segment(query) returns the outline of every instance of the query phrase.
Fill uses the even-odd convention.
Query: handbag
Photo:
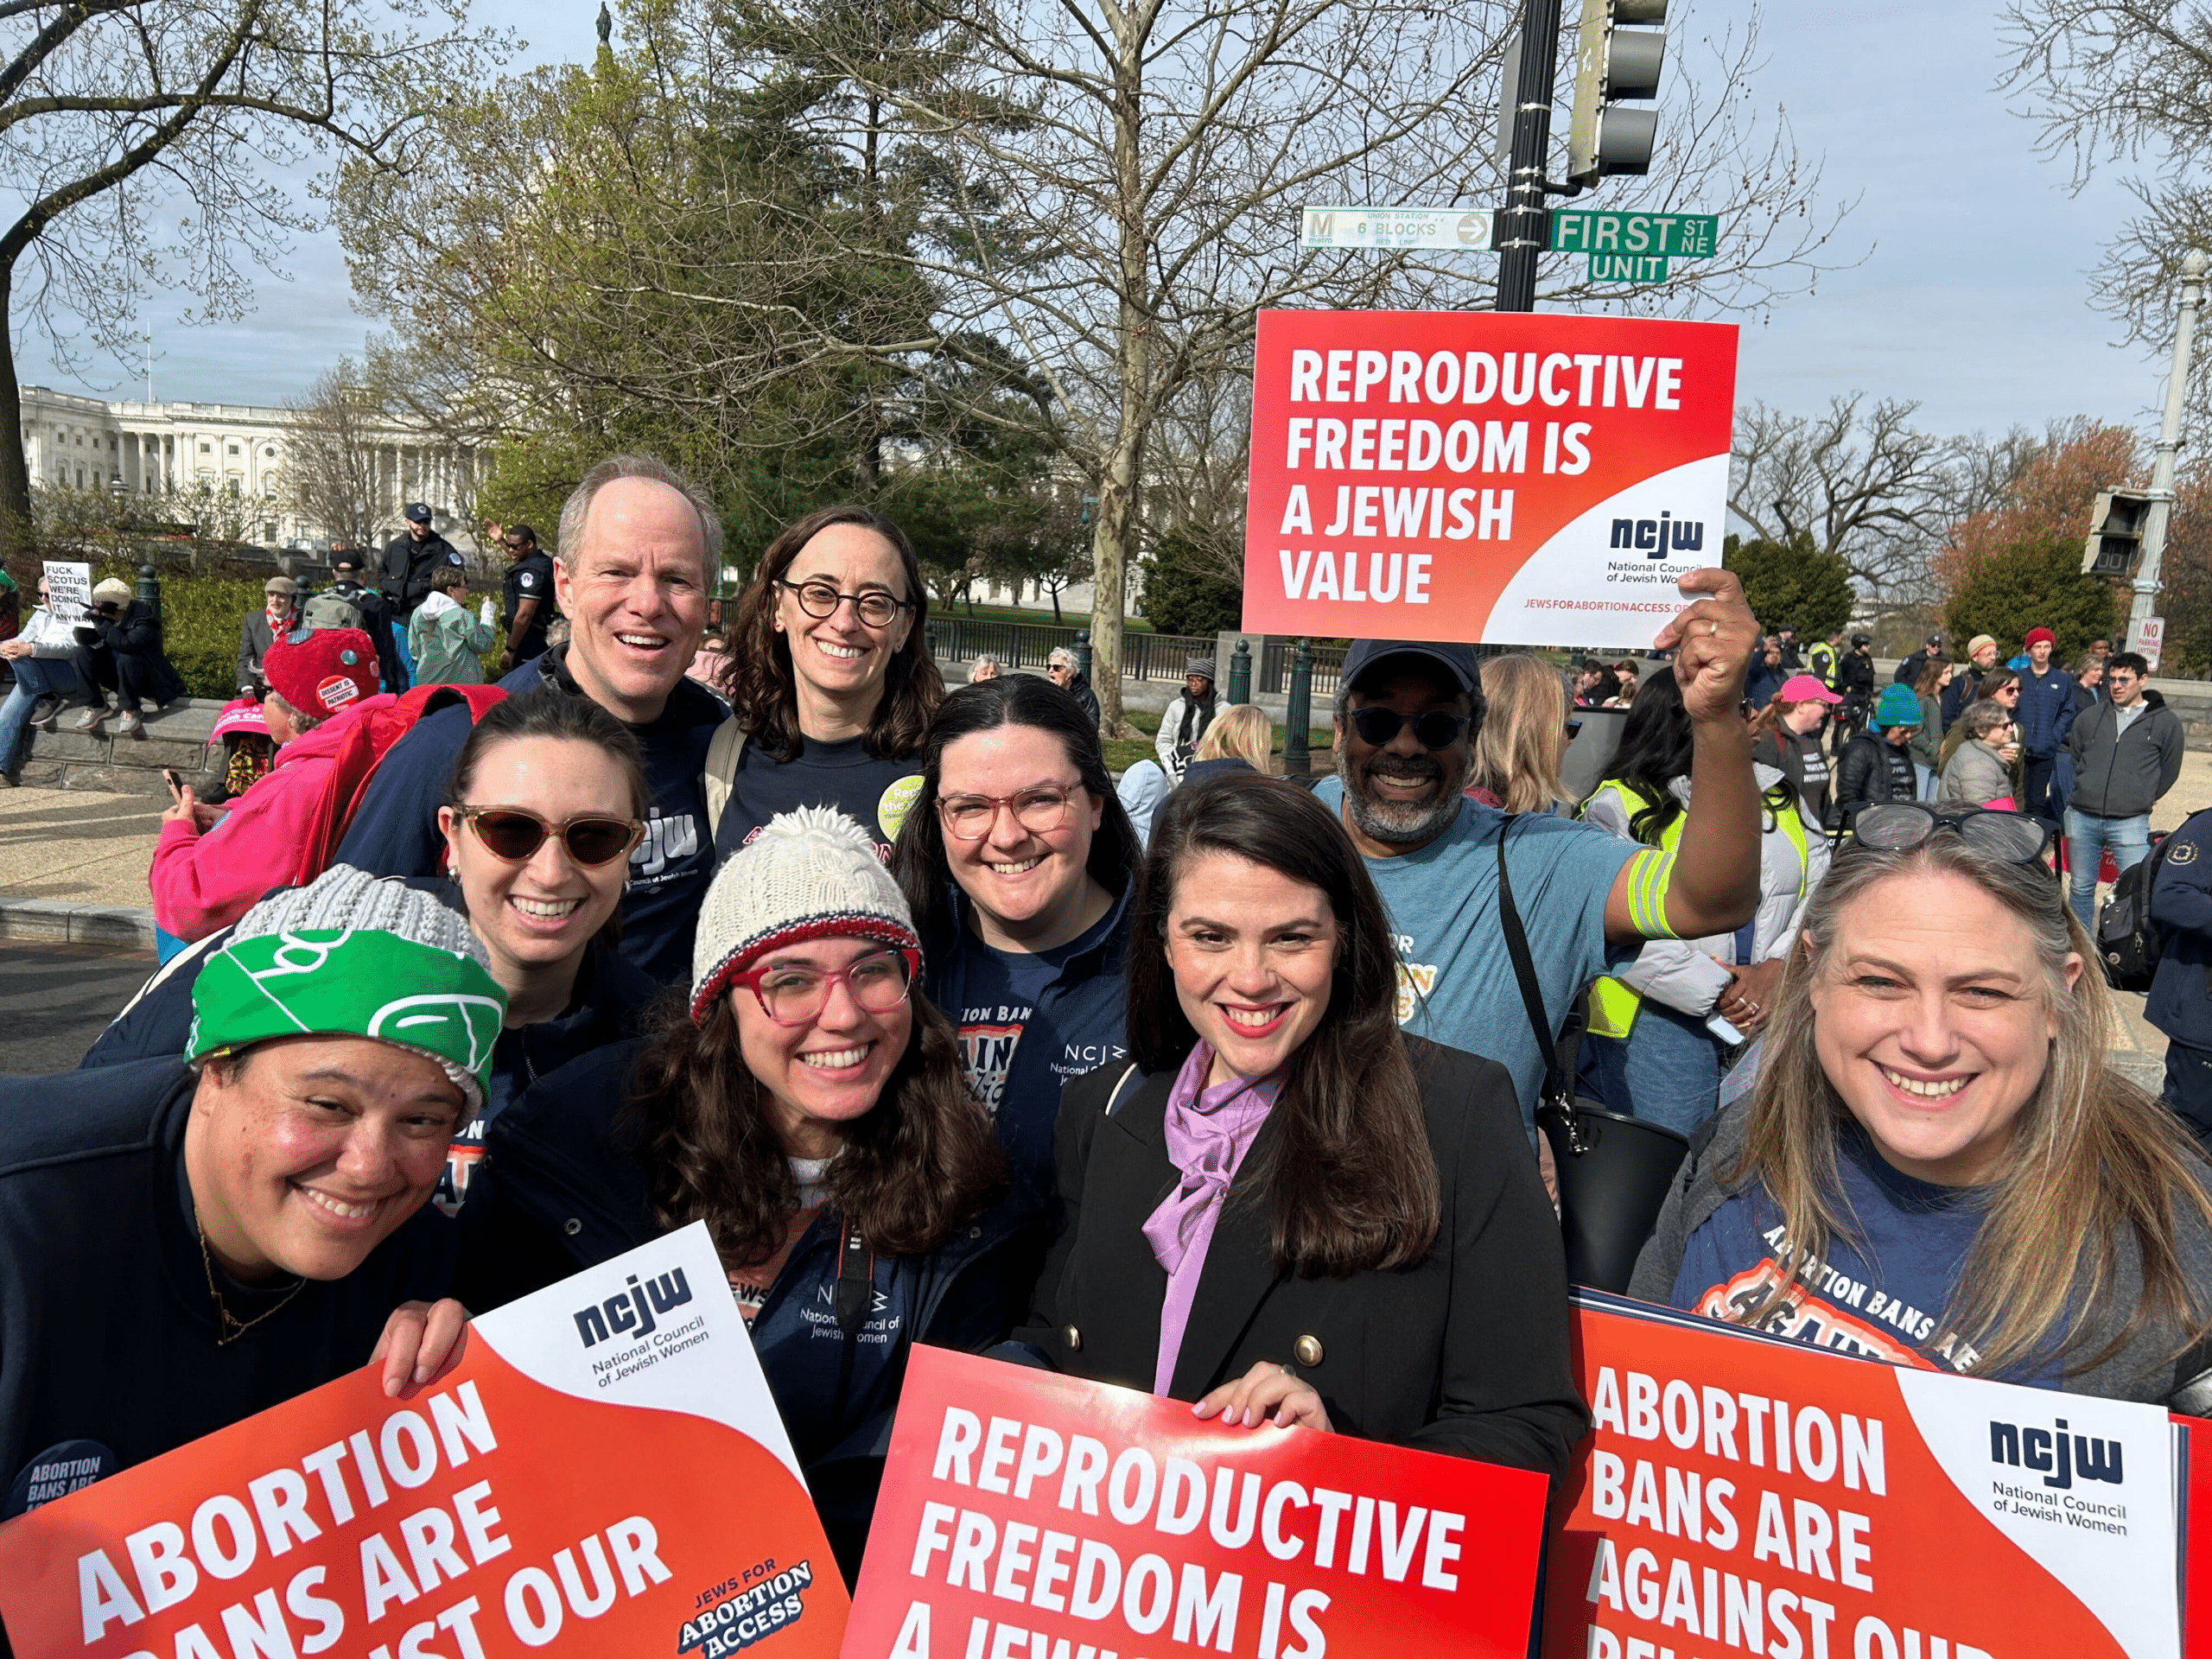
[[[1575,1096],[1557,1036],[1547,1016],[1525,931],[1512,896],[1506,855],[1512,819],[1501,825],[1498,846],[1499,920],[1524,1005],[1546,1070],[1535,1122],[1553,1148],[1562,1236],[1569,1281],[1616,1293],[1625,1292],[1642,1249],[1652,1232],[1671,1184],[1690,1149],[1689,1139],[1665,1127],[1616,1113]]]

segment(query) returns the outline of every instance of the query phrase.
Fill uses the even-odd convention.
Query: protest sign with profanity
[[[0,1609],[18,1659],[261,1659],[331,1653],[334,1659],[488,1659],[536,1651],[582,1655],[665,1653],[677,1659],[817,1659],[836,1652],[849,1603],[705,1227],[696,1224],[475,1320],[461,1364],[408,1401],[386,1399],[372,1367],[35,1510],[0,1529]]]
[[[2171,1659],[2179,1652],[2172,1442],[2167,1414],[2158,1408],[2011,1385],[1847,1356],[1580,1293],[1573,1317],[1580,1383],[1595,1423],[1569,1481],[1573,1506],[1553,1539],[1544,1615],[1545,1659],[1713,1659],[1730,1651],[1796,1659],[2003,1659],[2020,1654]]]
[[[1196,1421],[1187,1403],[927,1347],[918,1349],[906,1378],[845,1647],[846,1659],[1191,1659],[1214,1653],[1259,1659],[1352,1659],[1358,1656],[1520,1656],[1526,1652],[1547,1482],[1532,1473],[1299,1428],[1230,1428]]]
[[[92,567],[88,563],[54,561],[45,561],[41,567],[48,590],[47,605],[54,618],[67,622],[89,619],[92,607]]]
[[[1685,602],[1675,584],[1688,569],[1719,563],[1730,450],[1737,332],[1733,325],[1533,314],[1265,312],[1259,317],[1255,370],[1243,622],[1246,630],[1272,633],[1642,647]]]

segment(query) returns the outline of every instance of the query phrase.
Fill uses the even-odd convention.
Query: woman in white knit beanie
[[[777,817],[715,876],[697,925],[688,1013],[635,1049],[608,1050],[603,1071],[578,1078],[553,1112],[516,1128],[474,1184],[463,1227],[462,1300],[479,1309],[697,1220],[709,1225],[841,1566],[856,1574],[910,1343],[977,1349],[1001,1339],[1018,1319],[1041,1255],[1040,1200],[1014,1184],[983,1112],[966,1087],[951,1026],[918,992],[922,960],[908,906],[863,827],[832,808],[808,807]]]

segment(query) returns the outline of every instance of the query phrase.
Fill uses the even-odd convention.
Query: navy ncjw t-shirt
[[[1983,1190],[1935,1185],[1904,1174],[1885,1162],[1854,1122],[1840,1130],[1837,1160],[1846,1233],[1831,1238],[1824,1259],[1757,1328],[1815,1345],[1910,1367],[1974,1374],[1980,1355],[1943,1321],[1982,1218]],[[1762,1184],[1755,1183],[1725,1201],[1691,1236],[1669,1300],[1676,1308],[1736,1324],[1782,1281],[1781,1260],[1789,1243],[1778,1208]],[[2036,1386],[2057,1387],[2056,1365],[2029,1374],[2006,1373],[2001,1380]]]
[[[774,817],[807,805],[828,806],[842,810],[868,830],[887,862],[899,828],[920,797],[922,766],[918,757],[883,759],[868,753],[864,737],[834,741],[803,739],[800,753],[787,761],[778,761],[769,752],[749,741],[743,750],[715,840],[717,864],[751,842]]]

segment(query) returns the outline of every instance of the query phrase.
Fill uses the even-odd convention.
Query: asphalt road
[[[106,1024],[156,969],[152,957],[80,947],[0,941],[0,1072],[47,1074],[73,1069]]]

